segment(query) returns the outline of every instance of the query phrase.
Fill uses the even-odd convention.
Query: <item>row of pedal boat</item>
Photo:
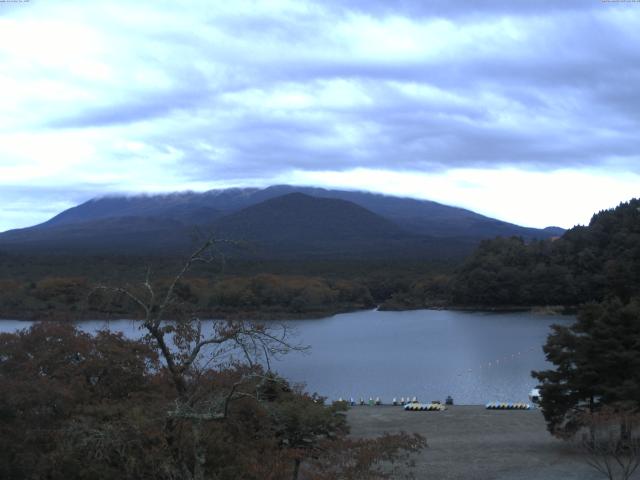
[[[525,403],[490,402],[486,404],[486,409],[493,410],[531,410],[531,404]],[[446,410],[446,406],[438,403],[425,404],[417,403],[409,403],[403,406],[405,411],[442,411]]]
[[[442,404],[438,403],[423,404],[419,403],[406,403],[403,408],[407,411],[442,411],[446,410],[446,406]]]
[[[486,404],[486,409],[497,410],[529,410],[533,407],[528,403],[517,403],[495,402],[491,402]]]

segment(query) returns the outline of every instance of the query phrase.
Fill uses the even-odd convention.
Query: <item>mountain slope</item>
[[[261,258],[297,260],[315,258],[343,258],[376,259],[407,258],[457,258],[469,253],[475,244],[465,239],[427,237],[408,232],[389,220],[351,202],[338,199],[314,197],[299,193],[290,193],[256,204],[222,217],[201,229],[206,232],[214,232],[216,237],[242,241],[243,248],[229,250],[237,258]],[[70,214],[65,218],[34,227],[6,232],[0,235],[0,249],[8,251],[82,253],[184,254],[193,249],[195,226],[172,219],[153,217],[121,217],[109,216],[88,221],[77,221]]]
[[[273,242],[310,242],[320,242],[343,239],[355,239],[388,238],[408,235],[395,224],[351,202],[330,198],[318,198],[300,193],[292,193],[264,201],[223,218],[214,224],[215,229],[234,237]]]
[[[301,193],[315,197],[340,199],[354,203],[388,219],[404,229],[416,234],[442,237],[453,237],[490,238],[496,236],[521,236],[526,239],[551,237],[561,235],[563,230],[556,227],[549,229],[537,229],[523,227],[487,217],[465,209],[444,205],[431,201],[397,197],[358,191],[329,190],[320,188],[279,185],[263,189],[251,188],[235,188],[209,191],[201,193],[188,192],[171,194],[110,197],[97,198],[67,210],[39,226],[44,227],[115,217],[147,217],[173,219],[186,224],[208,224],[223,216],[276,197],[291,193]]]
[[[182,249],[189,241],[193,229],[175,220],[161,219],[146,217],[111,217],[86,222],[52,225],[45,228],[35,227],[8,231],[0,235],[0,250],[25,252],[78,254],[89,253],[131,253],[135,254],[156,253],[168,253],[177,248]]]
[[[64,225],[92,221],[109,218],[136,217],[148,217],[170,219],[181,221],[185,223],[210,223],[224,214],[211,203],[205,194],[198,194],[191,192],[164,195],[112,196],[93,199],[64,211],[38,226],[45,227]]]
[[[344,191],[284,185],[260,189],[253,188],[217,190],[202,193],[186,192],[166,195],[98,198],[62,212],[48,221],[33,227],[0,233],[0,249],[8,251],[39,251],[145,253],[183,252],[193,248],[195,232],[213,232],[223,237],[249,241],[254,247],[254,253],[244,255],[279,256],[313,255],[418,257],[459,256],[466,254],[482,239],[498,236],[521,236],[526,239],[558,236],[557,229],[530,229],[482,216],[470,211],[433,202],[361,192]]]
[[[497,236],[521,236],[526,239],[539,238],[547,238],[558,235],[558,231],[565,231],[554,226],[552,231],[523,227],[484,216],[463,208],[448,206],[432,201],[398,197],[359,191],[326,190],[321,188],[280,185],[266,188],[253,194],[254,199],[294,192],[300,192],[308,195],[326,198],[337,198],[352,202],[393,221],[406,230],[418,234],[439,237],[458,237],[489,238]]]

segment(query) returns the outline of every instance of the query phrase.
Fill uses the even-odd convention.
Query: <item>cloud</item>
[[[287,179],[296,184],[329,186],[378,192],[396,196],[403,196],[437,201],[481,212],[489,216],[522,225],[540,228],[553,225],[569,228],[579,224],[588,224],[593,214],[601,210],[614,207],[623,199],[629,199],[637,195],[637,187],[640,183],[640,175],[629,173],[611,176],[599,171],[586,172],[569,169],[559,169],[552,172],[525,172],[512,168],[488,169],[474,169],[467,168],[450,170],[434,174],[414,171],[393,171],[366,169],[357,169],[346,171],[298,171],[291,174]]]
[[[186,185],[261,184],[299,172],[348,172],[362,169],[442,175],[451,170],[494,171],[512,168],[526,172],[581,171],[640,173],[640,98],[636,87],[640,82],[640,6],[636,4],[586,2],[580,0],[521,2],[491,0],[481,3],[418,0],[394,2],[375,0],[189,2],[189,8],[174,1],[96,2],[65,1],[0,5],[0,92],[0,121],[0,186],[99,185],[118,191],[177,189]]]
[[[87,200],[96,194],[96,185],[76,185],[72,188],[67,187],[41,186],[34,185],[20,186],[3,185],[0,189],[0,201],[2,212],[0,219],[0,232],[15,228],[21,228],[41,223],[63,211]]]
[[[392,3],[384,0],[328,0],[335,7],[348,9],[364,13],[374,12],[379,15],[401,14],[405,16],[461,18],[472,16],[503,15],[528,15],[537,14],[548,15],[564,11],[571,11],[600,8],[599,4],[595,3],[591,4],[578,0],[566,0],[562,2],[551,0],[538,0],[534,2],[515,2],[507,0],[485,0],[481,2],[454,2],[446,0],[401,0]]]

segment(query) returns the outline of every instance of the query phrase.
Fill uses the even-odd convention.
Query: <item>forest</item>
[[[456,272],[451,285],[451,303],[455,305],[507,306],[558,305],[573,307],[589,301],[600,301],[612,295],[626,301],[640,292],[640,200],[634,199],[613,209],[602,211],[593,216],[588,226],[575,226],[558,239],[526,243],[519,238],[499,238],[483,241],[477,249]]]
[[[373,308],[386,302],[391,305],[399,299],[416,294],[420,289],[440,295],[448,280],[447,272],[451,272],[454,264],[447,262],[420,261],[350,260],[249,261],[226,258],[221,262],[196,266],[182,281],[181,294],[198,312],[201,317],[220,318],[242,317],[256,319],[279,318],[315,318],[353,310]],[[36,256],[0,254],[0,317],[19,319],[47,319],[68,320],[130,316],[136,314],[135,307],[126,300],[105,303],[96,290],[97,286],[140,283],[148,270],[161,282],[168,283],[172,273],[184,259],[179,257],[131,256],[95,256],[44,255]]]
[[[640,202],[636,199],[594,215],[588,226],[575,226],[559,238],[526,241],[519,237],[500,237],[482,241],[475,251],[462,261],[444,260],[348,259],[250,261],[231,258],[196,268],[183,279],[180,292],[184,301],[191,303],[200,316],[220,318],[311,318],[378,306],[383,309],[446,308],[505,309],[541,306],[559,306],[571,312],[584,302],[615,296],[627,301],[640,290]],[[118,317],[134,314],[135,306],[125,299],[106,302],[96,292],[95,286],[140,282],[148,268],[166,283],[172,270],[182,261],[179,257],[38,255],[0,254],[0,317],[21,319],[68,319]]]
[[[341,280],[334,281],[322,278],[284,275],[261,274],[249,277],[230,277],[217,281],[200,277],[189,278],[182,281],[176,294],[181,300],[189,304],[197,316],[212,318],[226,318],[248,316],[254,319],[279,318],[285,316],[313,317],[355,309],[373,308],[374,302],[368,289],[360,283]],[[0,300],[3,306],[3,316],[13,318],[64,320],[68,319],[125,317],[135,314],[135,303],[124,297],[106,298],[88,277],[46,277],[35,282],[29,281],[6,280],[0,281]],[[164,284],[168,284],[169,279],[164,279]]]

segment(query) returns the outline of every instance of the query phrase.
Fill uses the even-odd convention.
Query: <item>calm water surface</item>
[[[495,313],[420,310],[401,312],[362,311],[315,320],[286,321],[288,326],[295,327],[297,341],[312,347],[309,353],[291,353],[273,364],[275,370],[293,382],[305,382],[309,392],[317,392],[332,399],[355,397],[379,397],[387,403],[394,397],[417,396],[421,401],[442,400],[449,394],[459,404],[483,404],[490,401],[527,401],[527,395],[536,382],[530,375],[531,370],[548,368],[542,349],[552,323],[570,324],[574,318],[525,313]],[[83,330],[92,331],[107,327],[133,337],[140,336],[136,321],[119,320],[115,321],[86,321],[79,324]],[[30,323],[5,320],[0,322],[0,331],[11,331],[27,327]]]

